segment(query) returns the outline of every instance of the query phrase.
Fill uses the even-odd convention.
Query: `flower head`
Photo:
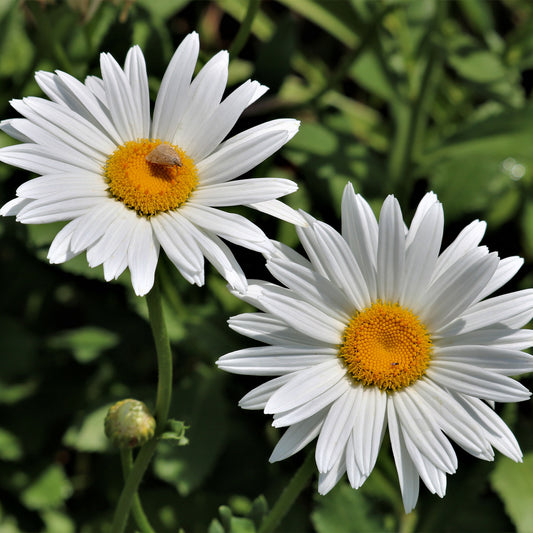
[[[152,287],[160,247],[189,282],[202,285],[204,281],[204,255],[233,287],[243,291],[247,281],[231,252],[220,238],[266,254],[272,251],[270,242],[259,228],[243,217],[216,209],[225,206],[245,205],[295,222],[299,216],[276,199],[296,190],[296,185],[287,179],[261,178],[233,181],[282,147],[298,131],[298,122],[291,119],[278,119],[257,126],[224,140],[245,108],[268,90],[256,81],[247,81],[222,100],[228,73],[228,54],[224,50],[215,55],[191,82],[199,50],[198,34],[192,33],[186,37],[176,51],[163,78],[151,118],[147,73],[143,55],[138,45],[130,48],[123,70],[110,54],[101,54],[102,78],[88,77],[84,84],[64,72],[38,72],[35,79],[50,100],[33,97],[12,101],[12,106],[24,117],[0,122],[0,128],[23,143],[0,149],[0,160],[41,175],[19,186],[16,198],[0,208],[1,216],[15,215],[22,224],[70,221],[55,237],[48,254],[51,263],[61,263],[86,250],[90,267],[103,264],[105,280],[117,278],[126,268],[130,270],[133,288],[138,295],[146,294]]]
[[[516,256],[501,260],[479,243],[485,231],[484,222],[474,221],[440,254],[444,214],[435,194],[429,192],[419,204],[410,227],[405,226],[397,200],[391,196],[386,199],[377,222],[368,204],[347,185],[342,202],[342,236],[330,226],[307,215],[308,227],[297,229],[309,260],[287,248],[267,262],[270,273],[286,287],[259,281],[250,284],[242,298],[264,312],[243,314],[229,319],[231,329],[268,345],[227,353],[216,362],[220,368],[234,373],[276,377],[248,393],[239,404],[245,409],[261,409],[274,416],[274,427],[288,427],[272,453],[271,462],[291,456],[318,436],[315,455],[319,476],[319,493],[326,494],[346,472],[352,488],[360,487],[372,471],[387,429],[396,465],[406,513],[416,506],[420,477],[430,491],[442,497],[446,489],[446,475],[456,472],[457,458],[449,439],[477,458],[493,460],[495,448],[515,461],[521,461],[521,452],[513,434],[488,403],[528,400],[530,392],[510,376],[533,370],[533,357],[521,350],[533,345],[533,331],[521,329],[533,316],[533,289],[486,298],[513,277],[524,261]]]

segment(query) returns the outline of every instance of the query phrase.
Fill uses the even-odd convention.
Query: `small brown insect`
[[[160,144],[149,153],[146,155],[145,159],[150,163],[165,166],[176,166],[181,167],[182,163],[179,155],[176,150],[167,144]]]

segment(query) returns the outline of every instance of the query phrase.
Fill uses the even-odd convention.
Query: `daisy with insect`
[[[252,280],[241,298],[262,311],[235,316],[228,321],[233,330],[266,344],[226,354],[217,361],[219,367],[232,373],[274,377],[247,394],[239,403],[244,409],[261,409],[274,417],[273,426],[287,429],[269,459],[274,462],[293,455],[317,437],[315,459],[319,473],[318,491],[323,495],[332,489],[345,472],[352,487],[359,488],[372,472],[385,434],[390,439],[406,513],[415,508],[421,479],[431,492],[444,497],[447,475],[457,471],[457,458],[451,440],[475,457],[493,461],[494,448],[517,462],[523,457],[515,437],[491,406],[493,402],[526,401],[531,395],[525,387],[510,377],[533,370],[533,357],[522,351],[533,345],[533,332],[522,328],[533,317],[533,289],[488,297],[514,276],[524,261],[517,257],[502,259],[480,244],[486,224],[477,220],[465,228],[450,246],[440,253],[443,229],[443,210],[434,193],[427,193],[418,206],[410,227],[406,229],[398,202],[392,195],[385,199],[378,222],[365,200],[348,185],[342,199],[342,233],[304,213],[308,226],[296,228],[308,259],[284,246],[267,263],[270,273],[285,286]]]
[[[221,51],[208,61],[191,83],[199,50],[198,34],[191,32],[178,47],[164,75],[151,118],[147,72],[143,55],[138,45],[130,48],[123,70],[110,54],[101,54],[102,78],[89,76],[83,84],[64,72],[38,72],[35,79],[50,100],[34,97],[12,101],[12,106],[26,118],[5,119],[0,125],[1,129],[23,143],[0,149],[0,160],[40,175],[18,187],[17,197],[2,207],[0,214],[28,224],[69,221],[52,242],[48,256],[51,263],[62,263],[85,251],[91,268],[102,264],[106,281],[116,278],[128,267],[135,294],[144,295],[152,288],[160,247],[190,284],[204,284],[204,256],[208,259],[233,287],[244,291],[246,279],[230,250],[221,238],[267,255],[273,251],[270,242],[257,226],[244,217],[222,211],[220,207],[243,205],[301,224],[300,216],[276,199],[298,189],[292,181],[276,178],[259,178],[234,181],[271,155],[292,138],[299,128],[298,120],[278,119],[254,127],[225,140],[243,111],[265,93],[267,88],[250,79],[222,100],[228,77],[228,52]]]

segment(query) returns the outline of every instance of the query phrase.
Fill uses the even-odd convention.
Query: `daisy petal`
[[[143,218],[139,218],[139,222],[129,244],[128,251],[128,264],[131,274],[132,285],[137,296],[143,296],[151,290],[154,282],[155,270],[157,263],[159,251],[159,244],[154,237],[153,231],[150,222]]]

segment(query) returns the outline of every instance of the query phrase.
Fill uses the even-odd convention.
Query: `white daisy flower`
[[[501,260],[479,243],[485,231],[485,222],[474,221],[439,255],[443,229],[443,210],[434,193],[428,193],[420,203],[409,229],[405,226],[397,200],[391,195],[384,202],[378,224],[368,204],[348,186],[344,192],[342,204],[342,236],[330,226],[305,215],[310,226],[297,229],[309,261],[288,248],[267,263],[269,270],[285,287],[259,281],[251,282],[242,298],[264,312],[243,314],[229,319],[231,329],[268,345],[227,353],[216,362],[220,368],[233,373],[276,377],[251,391],[239,402],[244,409],[261,409],[274,416],[273,427],[289,427],[273,450],[270,462],[290,457],[318,436],[315,457],[319,474],[318,491],[325,495],[346,472],[352,488],[360,487],[373,470],[387,427],[406,512],[411,511],[417,503],[420,477],[430,491],[444,497],[447,475],[456,472],[457,458],[449,439],[476,457],[493,461],[495,448],[515,461],[521,461],[522,454],[513,434],[490,406],[494,402],[527,401],[530,391],[509,376],[533,370],[533,357],[521,351],[533,345],[533,330],[521,329],[533,316],[533,289],[486,298],[513,277],[524,261],[517,256]]]
[[[232,181],[251,169],[285,144],[298,130],[299,122],[291,119],[272,120],[224,140],[245,108],[265,93],[267,88],[250,79],[222,100],[228,77],[228,53],[222,50],[208,62],[191,82],[199,50],[198,34],[192,33],[185,38],[175,53],[163,78],[151,119],[148,82],[144,57],[138,45],[130,48],[123,70],[110,54],[101,54],[102,78],[88,77],[84,84],[64,72],[37,72],[36,81],[50,100],[33,97],[12,101],[12,106],[24,117],[0,122],[1,129],[24,143],[0,149],[0,160],[41,175],[19,186],[16,198],[3,206],[0,212],[3,216],[16,215],[19,222],[35,224],[70,220],[52,241],[48,256],[51,263],[62,263],[86,250],[90,267],[103,264],[105,279],[110,281],[129,267],[133,288],[138,295],[145,295],[152,287],[160,246],[189,283],[204,284],[204,255],[234,288],[245,290],[246,278],[229,249],[220,238],[266,254],[272,251],[270,242],[260,229],[242,216],[221,211],[219,207],[243,205],[298,223],[299,215],[276,199],[296,190],[296,185],[288,179],[261,178]]]

